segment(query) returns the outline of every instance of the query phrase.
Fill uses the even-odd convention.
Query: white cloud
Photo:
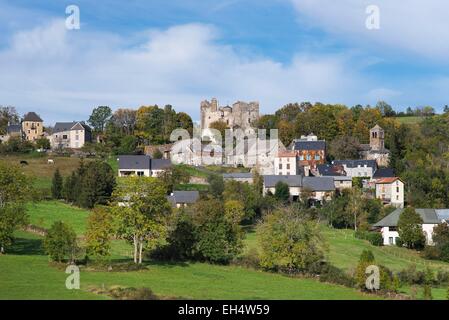
[[[433,60],[447,61],[447,56],[449,52],[449,21],[448,17],[449,7],[449,2],[444,0],[411,0],[405,1],[389,0],[291,0],[299,14],[298,23],[305,23],[310,26],[321,28],[332,34],[348,40],[355,46],[358,45],[376,52],[383,52],[398,48],[400,54],[417,54]],[[365,11],[368,5],[377,5],[380,10],[380,30],[369,30],[364,26],[367,15]]]
[[[295,56],[290,64],[282,64],[269,58],[239,53],[231,46],[218,43],[219,32],[211,25],[191,24],[175,26],[165,30],[149,30],[146,34],[146,40],[138,46],[130,46],[130,40],[106,33],[94,34],[82,28],[78,31],[66,31],[63,20],[55,20],[49,24],[15,34],[8,49],[0,51],[0,96],[4,99],[0,103],[16,105],[22,112],[36,110],[49,121],[60,120],[86,119],[93,107],[101,105],[136,107],[143,104],[173,104],[177,110],[189,112],[193,118],[198,118],[200,100],[215,96],[223,103],[232,103],[237,100],[260,100],[262,112],[272,112],[275,108],[292,101],[311,101],[356,103],[369,90],[349,56],[336,55],[326,56],[302,53]]]

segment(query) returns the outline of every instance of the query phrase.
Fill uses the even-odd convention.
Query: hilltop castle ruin
[[[210,124],[216,121],[223,121],[231,129],[241,129],[245,131],[248,129],[252,129],[252,124],[259,119],[259,102],[249,102],[249,103],[238,101],[231,106],[233,107],[228,106],[220,107],[216,98],[213,98],[210,102],[206,100],[201,102],[201,129],[206,129],[210,127]]]

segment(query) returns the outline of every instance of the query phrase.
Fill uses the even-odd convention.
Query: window
[[[75,138],[75,140],[79,140],[79,135],[76,135]]]
[[[399,191],[399,187],[397,187],[396,190],[397,193],[401,192]]]
[[[315,160],[320,160],[320,155],[315,155]]]
[[[300,155],[302,156],[299,157],[300,161],[304,161],[304,156]]]
[[[142,171],[138,171],[137,174],[139,176],[143,176],[144,174],[144,172]]]
[[[280,162],[279,167],[279,169],[282,169],[282,164]]]
[[[290,164],[287,164],[287,169],[290,169]]]
[[[397,195],[396,198],[396,200],[400,201],[399,200],[399,195]]]
[[[63,139],[67,139],[69,137],[67,135],[63,135]]]
[[[392,245],[394,244],[394,237],[389,237],[389,244]]]
[[[311,155],[307,155],[306,159],[307,157],[307,160],[311,160]]]

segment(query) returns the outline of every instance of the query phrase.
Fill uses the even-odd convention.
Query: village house
[[[414,209],[419,214],[423,221],[422,228],[426,238],[427,245],[433,245],[432,235],[433,237],[433,230],[436,225],[444,221],[447,221],[449,217],[449,209]],[[375,224],[374,223],[374,227],[379,229],[382,235],[384,245],[395,245],[399,235],[397,227],[400,215],[404,209],[402,208],[398,208],[390,214]]]
[[[343,167],[343,169],[347,176],[354,178],[355,177],[360,177],[372,179],[377,169],[377,164],[375,160],[335,160],[331,163],[334,165]]]
[[[34,112],[28,112],[24,117],[22,123],[22,131],[24,139],[28,141],[34,141],[38,139],[43,137],[44,133],[43,128],[43,120]]]
[[[86,142],[92,142],[92,135],[91,128],[83,122],[79,121],[80,122],[57,122],[54,127],[53,132],[50,139],[51,149],[63,149],[67,148],[72,149],[78,149],[83,147]]]
[[[393,177],[391,178],[385,178],[379,179],[375,181],[375,192],[376,198],[381,200],[383,204],[393,206],[399,208],[404,208],[404,183],[397,177]]]
[[[307,136],[303,136],[299,139],[294,139],[288,149],[295,152],[298,160],[298,167],[301,168],[306,176],[310,175],[310,171],[315,170],[317,165],[325,163],[326,159],[326,144],[324,140],[318,140],[318,136],[311,134]]]
[[[309,193],[310,200],[321,202],[326,201],[331,199],[335,189],[334,181],[332,177],[308,177],[301,175],[265,175],[263,178],[263,194],[265,197],[268,193],[275,194],[276,188],[276,184],[279,182],[283,182],[289,186],[290,197],[292,201],[298,201],[302,193],[306,192]]]
[[[274,159],[274,174],[277,175],[298,175],[299,173],[299,168],[298,168],[296,152],[294,151],[280,151]]]
[[[239,182],[252,184],[253,182],[253,174],[249,172],[250,173],[235,173],[223,174],[223,179],[226,183],[226,181],[234,180]]]
[[[118,159],[119,164],[118,177],[135,176],[158,177],[162,173],[172,167],[171,161],[167,159],[153,159],[147,155],[121,155]]]
[[[171,204],[173,208],[177,208],[186,207],[193,204],[197,202],[200,196],[198,191],[175,191],[168,196],[167,195],[167,199]]]

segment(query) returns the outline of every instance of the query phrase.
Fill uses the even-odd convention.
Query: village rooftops
[[[379,184],[390,184],[398,180],[400,180],[400,178],[396,177],[386,177],[388,178],[383,178],[376,180],[376,183]]]
[[[374,179],[387,178],[391,177],[395,177],[394,170],[390,168],[380,168],[376,170],[373,176]]]
[[[349,168],[368,167],[370,167],[374,169],[374,171],[377,167],[377,164],[375,160],[335,160],[331,163],[335,165],[340,165],[345,166]]]
[[[248,179],[253,178],[253,174],[249,172],[247,173],[233,173],[223,174],[223,178],[226,179]]]
[[[319,173],[319,175],[324,176],[346,176],[346,173],[342,165],[338,165],[320,164],[322,165],[317,165],[317,169]]]
[[[265,188],[271,188],[275,187],[278,182],[282,182],[286,184],[290,187],[303,187],[312,191],[335,191],[334,179],[331,177],[305,177],[301,175],[267,175],[263,176],[264,180],[264,184]]]
[[[171,161],[167,159],[153,159],[147,155],[119,155],[119,169],[122,170],[139,170],[137,169],[144,170],[162,170],[171,167]]]
[[[53,133],[63,132],[67,131],[76,130],[82,130],[91,131],[91,128],[83,122],[82,121],[76,122],[57,122],[54,127],[53,129]]]
[[[43,122],[43,120],[34,112],[28,112],[24,117],[23,121],[30,122]]]
[[[146,155],[123,155],[119,156],[119,169],[146,169],[150,170],[151,168],[151,157]]]
[[[293,146],[292,150],[325,150],[326,146],[326,144],[324,140],[320,140],[312,141],[299,139],[293,141]]]
[[[443,220],[447,220],[449,216],[449,209],[414,209],[419,214],[423,221],[423,224],[440,224]],[[394,211],[375,224],[374,223],[374,227],[396,227],[400,216],[404,209],[403,208],[399,208]]]
[[[13,125],[8,125],[7,128],[7,134],[21,133],[22,127],[20,124],[11,124]]]
[[[198,191],[174,191],[171,195],[167,196],[168,201],[172,204],[173,207],[176,207],[176,204],[193,204],[197,202],[200,196]]]

